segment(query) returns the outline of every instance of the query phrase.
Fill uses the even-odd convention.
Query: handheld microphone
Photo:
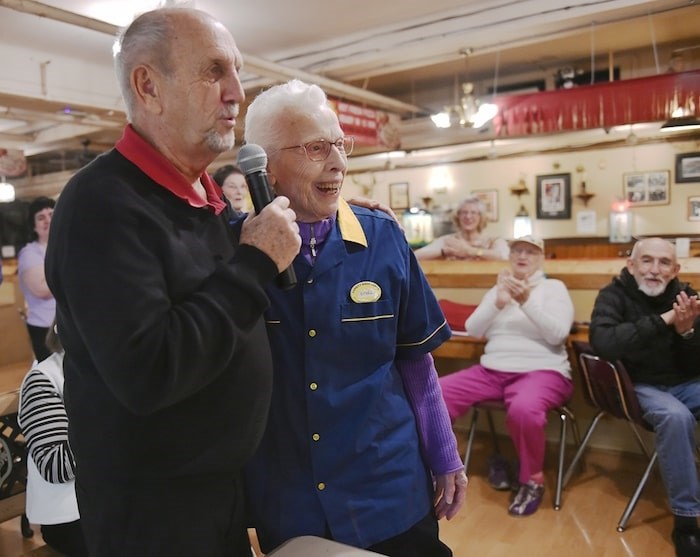
[[[256,144],[246,144],[240,148],[237,159],[237,163],[244,175],[256,213],[260,213],[264,207],[271,203],[274,197],[268,181],[266,170],[267,162],[267,156],[263,148]],[[294,269],[291,265],[277,276],[277,286],[285,290],[295,287],[297,282]]]

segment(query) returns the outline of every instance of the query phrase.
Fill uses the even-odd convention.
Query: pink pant
[[[551,370],[538,370],[521,373],[504,372],[489,370],[478,364],[468,368],[439,378],[444,399],[452,422],[464,414],[477,402],[488,400],[503,400],[506,408],[506,427],[514,443],[520,462],[519,481],[524,484],[535,474],[543,470],[544,456],[546,439],[545,432],[548,410],[563,404],[572,397],[574,383],[558,372]]]

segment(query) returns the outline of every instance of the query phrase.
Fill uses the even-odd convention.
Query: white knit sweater
[[[525,372],[537,370],[554,370],[571,379],[571,370],[565,344],[574,320],[574,307],[566,287],[562,281],[545,278],[543,271],[538,271],[528,279],[534,286],[527,301],[522,306],[513,300],[500,311],[496,306],[496,286],[490,289],[472,315],[466,321],[467,333],[473,336],[484,337],[488,340],[480,364],[489,369],[508,372]]]

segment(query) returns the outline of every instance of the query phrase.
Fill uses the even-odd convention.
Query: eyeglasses
[[[533,256],[538,255],[542,252],[535,248],[525,247],[514,247],[509,250],[512,255],[518,255]]]
[[[341,154],[345,154],[347,156],[351,154],[354,146],[354,137],[350,136],[345,136],[333,142],[330,142],[323,139],[312,141],[305,144],[282,148],[279,150],[285,150],[302,148],[310,161],[317,162],[326,160],[330,154],[331,146],[335,146]]]

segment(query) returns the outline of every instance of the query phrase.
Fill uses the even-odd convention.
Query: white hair
[[[280,148],[281,134],[286,131],[284,126],[279,126],[279,121],[284,115],[293,114],[306,114],[330,108],[326,94],[318,85],[304,83],[296,78],[286,83],[274,86],[257,95],[247,108],[245,120],[245,129],[244,138],[246,143],[260,145],[270,155]]]

